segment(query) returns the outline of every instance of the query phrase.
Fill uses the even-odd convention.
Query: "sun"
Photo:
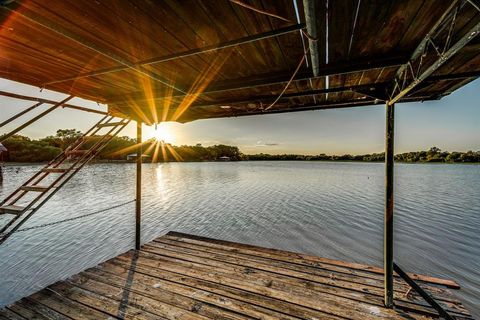
[[[147,136],[151,139],[153,138],[154,139],[161,142],[168,143],[173,143],[175,139],[174,135],[172,132],[171,128],[168,127],[166,123],[161,123],[157,125],[149,127],[147,132]]]

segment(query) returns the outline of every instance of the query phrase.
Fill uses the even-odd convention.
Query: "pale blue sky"
[[[211,145],[220,143],[239,146],[243,153],[261,153],[342,154],[346,153],[357,154],[384,151],[384,105],[368,107],[315,111],[221,119],[200,120],[185,124],[173,123],[166,124],[167,130],[172,132],[174,144],[196,144]],[[476,80],[440,101],[418,103],[396,104],[396,152],[423,150],[436,146],[444,150],[454,151],[480,150],[480,80]],[[96,122],[101,116],[68,109],[59,109],[19,133],[36,139],[53,134],[58,129],[74,128],[85,131]],[[0,90],[59,100],[66,95],[45,91],[41,92],[36,88],[2,79],[0,79]],[[0,122],[34,103],[4,97],[0,97]],[[92,102],[76,99],[73,103],[106,111],[106,106],[100,106]],[[6,133],[33,115],[33,113],[18,120],[13,124],[0,129],[0,133]],[[133,137],[135,133],[134,125],[130,125],[123,134]],[[144,133],[147,137],[152,135],[153,128],[146,128]],[[37,111],[45,110],[49,106],[44,106]]]

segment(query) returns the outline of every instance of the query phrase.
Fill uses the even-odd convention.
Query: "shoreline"
[[[178,161],[156,162],[159,163],[227,163],[231,162],[235,163],[242,162],[313,162],[336,163],[372,163],[383,164],[383,161],[370,161],[348,160],[269,160],[249,160],[227,161],[213,161],[209,160],[187,161]],[[480,165],[480,162],[431,162],[421,161],[415,162],[399,161],[395,161],[395,163],[402,164],[423,164],[446,165]],[[21,166],[46,165],[49,162],[4,162],[0,164],[4,167]],[[136,162],[122,160],[118,160],[114,161],[108,160],[100,160],[94,161],[89,164],[124,164],[128,163],[132,164]],[[142,162],[150,165],[153,162]]]

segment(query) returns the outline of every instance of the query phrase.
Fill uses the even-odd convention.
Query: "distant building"
[[[136,161],[137,159],[137,154],[135,153],[131,154],[128,154],[126,158],[127,161]],[[144,161],[147,160],[151,157],[148,155],[142,155],[142,162],[146,162]]]

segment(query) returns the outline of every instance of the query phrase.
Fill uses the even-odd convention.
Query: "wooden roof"
[[[399,102],[439,99],[476,78],[480,73],[480,41],[475,32],[465,38],[480,23],[480,14],[476,1],[394,0],[349,0],[335,1],[305,0],[315,4],[314,23],[318,29],[317,39],[308,39],[303,2],[298,0],[298,20],[293,0],[272,0],[242,1],[247,7],[237,1],[183,0],[148,1],[110,0],[81,1],[71,0],[0,0],[2,7],[0,11],[0,77],[66,93],[107,104],[111,114],[143,120],[148,123],[172,120],[184,122],[198,119],[369,105],[389,100],[412,83],[412,88],[399,97]],[[319,61],[319,69],[316,76],[312,70],[312,52]],[[301,63],[310,42],[316,45]],[[418,56],[418,48],[426,38],[430,39]],[[436,68],[425,77],[420,78],[430,65]],[[294,79],[287,88],[287,82],[295,74]]]

